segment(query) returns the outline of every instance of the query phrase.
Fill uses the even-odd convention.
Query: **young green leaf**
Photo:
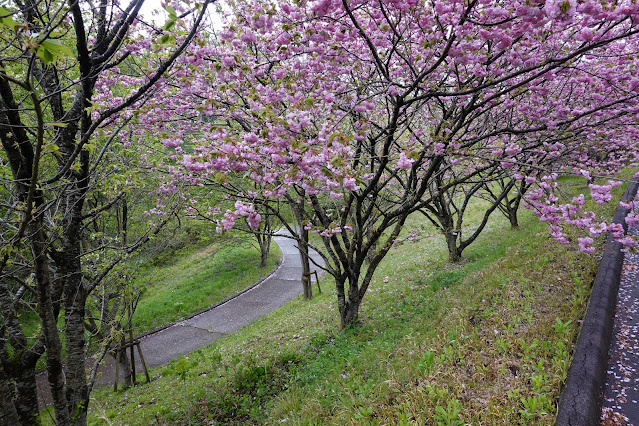
[[[163,30],[167,31],[171,30],[174,26],[176,22],[174,22],[176,21],[172,19],[168,21],[167,21],[163,27]]]
[[[62,56],[73,57],[73,52],[69,48],[57,39],[46,39],[40,45],[50,51],[54,56]]]
[[[177,14],[174,8],[166,4],[165,9],[168,13],[170,19],[173,20],[177,20]]]
[[[4,25],[12,30],[16,30],[14,29],[19,25],[13,20],[12,13],[12,12],[7,9],[3,7],[0,7],[0,25]]]

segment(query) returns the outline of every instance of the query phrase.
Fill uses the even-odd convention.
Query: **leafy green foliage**
[[[41,42],[38,47],[36,51],[36,55],[42,59],[45,65],[49,65],[55,62],[60,58],[65,57],[73,57],[73,52],[66,46],[60,41],[56,39],[46,39]]]
[[[5,8],[0,6],[0,26],[3,26],[8,28],[13,31],[15,31],[15,30],[18,25],[18,23],[13,19],[12,12]]]
[[[175,40],[175,36],[169,32],[174,28],[178,20],[177,14],[174,8],[169,5],[165,5],[164,7],[167,12],[169,18],[162,28],[165,32],[163,35],[158,38],[158,44],[166,44],[170,42]]]

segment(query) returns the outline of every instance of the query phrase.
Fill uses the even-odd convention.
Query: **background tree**
[[[208,180],[203,181],[197,186],[185,189],[189,199],[189,204],[185,211],[188,217],[206,221],[211,223],[213,232],[221,233],[228,230],[217,217],[222,209],[234,208],[234,202],[230,202],[227,195],[228,188],[245,183],[238,179],[233,183],[224,185]],[[234,228],[253,237],[252,243],[260,251],[260,267],[266,266],[273,236],[279,227],[279,223],[276,217],[265,209],[255,205],[253,216],[245,216],[244,220],[236,222]],[[241,244],[246,242],[241,238],[230,238],[229,244]]]
[[[511,181],[494,192],[491,189],[495,181],[502,182],[499,178],[499,174],[490,170],[485,171],[466,183],[449,186],[445,183],[447,174],[453,172],[452,170],[447,173],[440,175],[435,179],[428,191],[428,197],[431,201],[420,211],[444,236],[449,254],[449,261],[454,262],[460,260],[464,249],[474,242],[486,226],[491,215],[504,201],[513,188],[514,181]],[[479,224],[471,224],[474,228],[466,237],[464,231],[464,224],[465,213],[473,201],[479,199],[478,192],[484,190],[495,197],[489,202]],[[457,176],[452,180],[460,180]]]

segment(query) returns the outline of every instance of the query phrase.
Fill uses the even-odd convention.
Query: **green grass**
[[[220,248],[218,244],[213,244],[185,256],[179,257],[172,263],[162,262],[158,265],[149,266],[138,276],[137,281],[143,289],[134,317],[133,323],[136,333],[153,329],[166,323],[174,321],[203,309],[213,304],[218,303],[253,284],[272,272],[280,262],[281,252],[277,245],[273,244],[265,267],[259,267],[260,256],[258,250],[250,244],[239,246],[229,246]]]
[[[322,278],[323,294],[306,303],[299,298],[237,332],[153,371],[153,383],[113,394],[107,390],[94,391],[90,409],[91,424],[218,424],[222,423],[351,424],[541,424],[553,424],[560,388],[565,378],[578,328],[578,322],[583,316],[599,258],[577,252],[574,245],[563,247],[549,239],[546,227],[528,212],[522,212],[520,229],[510,229],[506,219],[495,215],[481,237],[464,252],[465,261],[449,265],[443,237],[437,236],[403,244],[389,254],[378,270],[360,310],[361,325],[340,332],[335,297],[327,278]],[[578,182],[569,191],[584,191],[583,184]],[[602,213],[610,216],[613,206],[607,206]]]
[[[144,253],[130,260],[126,266],[130,270],[137,270],[132,277],[133,288],[141,289],[141,296],[134,315],[133,326],[136,335],[152,330],[190,315],[228,298],[261,280],[275,270],[281,260],[281,251],[276,243],[272,243],[266,266],[259,267],[260,253],[253,243],[253,237],[241,233],[211,234],[208,224],[189,220],[164,241],[154,242],[157,247],[148,249],[148,253]],[[26,310],[18,314],[26,336],[37,336],[40,330],[40,320],[35,312]],[[38,360],[37,369],[46,369],[46,361],[44,356]],[[61,312],[58,323],[60,329],[64,329],[64,318]],[[63,333],[59,333],[64,353],[66,344]]]

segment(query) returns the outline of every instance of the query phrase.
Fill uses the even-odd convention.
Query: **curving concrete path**
[[[282,260],[276,271],[258,284],[222,303],[202,312],[155,332],[145,335],[139,339],[144,358],[148,368],[162,365],[179,356],[199,348],[212,341],[235,331],[260,317],[277,309],[302,292],[301,277],[302,269],[300,256],[295,241],[285,235],[291,235],[281,231],[273,238],[282,251]],[[107,356],[103,362],[96,383],[96,387],[112,386],[115,380],[115,365],[113,357]],[[45,373],[38,376],[38,393],[41,409],[52,402],[50,392]],[[311,257],[317,264],[322,264],[322,257],[317,253],[311,250]],[[138,354],[136,349],[136,372],[143,372]],[[321,269],[311,264],[311,270],[321,273]]]

